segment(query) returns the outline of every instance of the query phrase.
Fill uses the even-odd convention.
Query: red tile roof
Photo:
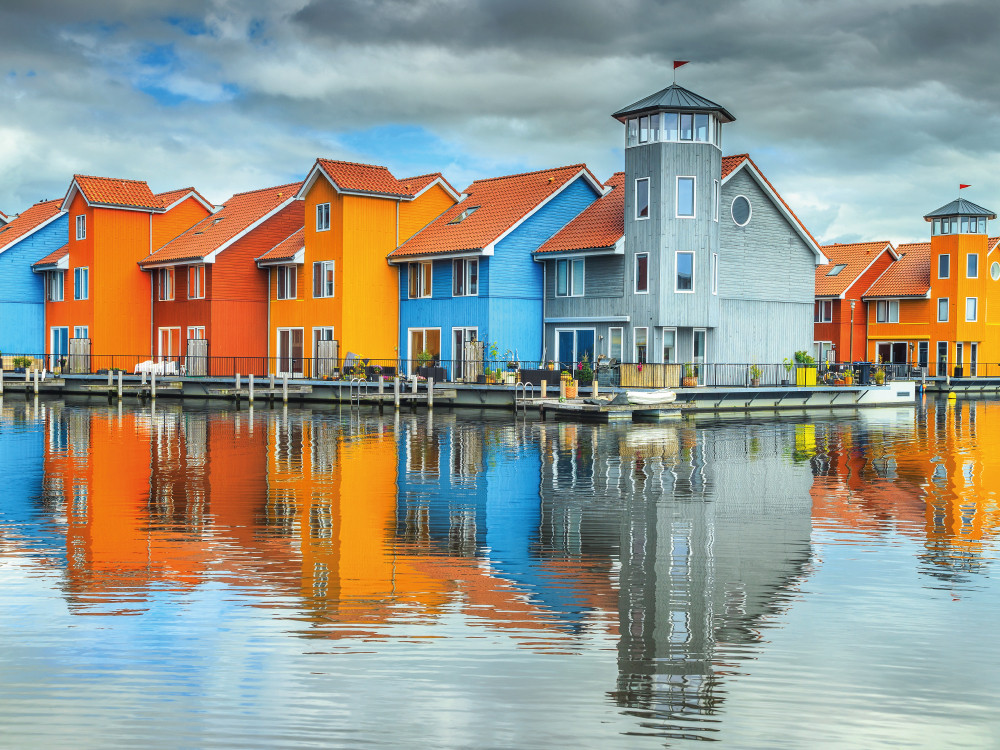
[[[163,209],[162,201],[153,194],[145,181],[130,180],[80,175],[74,175],[74,180],[90,204],[99,204],[109,206],[146,209]]]
[[[191,192],[207,206],[213,205],[193,187],[187,187],[159,193],[154,196],[160,203],[163,208],[167,208]]]
[[[0,211],[0,221],[8,221],[9,217],[2,211]]]
[[[464,192],[469,196],[447,210],[413,237],[390,254],[392,258],[480,250],[491,244],[582,171],[591,174],[583,163],[558,168],[474,181]],[[463,218],[459,218],[469,209],[476,209]]]
[[[624,172],[617,172],[604,184],[612,190],[594,202],[540,247],[536,253],[560,252],[613,247],[624,235],[624,212],[625,192],[624,185],[625,177]]]
[[[900,256],[872,285],[862,297],[883,297],[925,296],[930,290],[930,242],[902,244],[896,249]]]
[[[459,195],[458,191],[446,180],[440,172],[405,178],[401,178],[399,182],[408,193],[410,195],[415,195],[419,193],[436,180],[440,179],[453,194]]]
[[[304,248],[304,227],[299,229],[273,248],[259,257],[257,260],[263,262],[271,262],[288,261],[293,260],[296,254]]]
[[[722,157],[722,162],[721,177],[724,179],[745,161],[749,159],[748,154],[741,154],[739,155],[726,156]]]
[[[36,268],[55,264],[64,257],[69,254],[68,243],[61,247],[32,264]]]
[[[888,241],[826,245],[821,248],[830,262],[816,267],[815,276],[815,293],[816,297],[839,296],[849,289],[881,253],[892,246]],[[829,271],[841,264],[846,265],[839,273],[833,276],[828,275]]]
[[[31,234],[44,224],[58,215],[60,211],[61,200],[52,200],[36,203],[27,209],[0,229],[0,252],[15,244],[22,239]]]
[[[392,175],[386,167],[349,162],[324,159],[317,159],[316,163],[338,188],[342,190],[380,194],[395,196],[408,196],[412,193],[398,180]]]
[[[142,260],[140,266],[160,264],[169,261],[198,261],[218,250],[294,196],[301,186],[301,182],[283,185],[237,194],[228,199],[219,211],[205,218]]]

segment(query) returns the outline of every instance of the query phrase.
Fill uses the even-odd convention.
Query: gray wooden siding
[[[709,334],[709,360],[714,362],[778,364],[785,358],[792,358],[795,351],[800,350],[812,351],[813,338],[812,303],[753,300],[723,299],[721,305],[724,324]]]

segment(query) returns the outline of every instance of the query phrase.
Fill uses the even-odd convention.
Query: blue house
[[[476,181],[467,188],[462,199],[389,255],[388,262],[399,267],[400,315],[399,358],[411,362],[429,357],[447,370],[451,380],[465,375],[464,344],[473,341],[484,341],[487,360],[494,345],[500,356],[508,350],[524,363],[543,359],[543,266],[532,259],[535,250],[605,192],[601,184],[583,164]]]
[[[44,297],[43,276],[33,272],[32,264],[68,242],[68,220],[66,212],[60,209],[61,200],[38,202],[0,228],[0,351],[5,355],[28,354],[41,356],[45,351]]]

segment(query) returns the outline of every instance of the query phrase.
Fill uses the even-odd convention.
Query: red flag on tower
[[[972,186],[969,184],[960,184],[959,187],[960,190]]]
[[[673,69],[675,70],[691,62],[687,60],[673,60]]]

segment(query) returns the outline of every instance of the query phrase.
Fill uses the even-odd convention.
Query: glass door
[[[574,331],[570,330],[556,330],[557,342],[557,347],[559,366],[560,370],[567,370],[571,371],[573,366],[575,341]]]
[[[478,329],[473,327],[453,328],[453,350],[452,355],[454,372],[451,379],[466,378],[465,348],[466,344],[477,341],[478,333]]]
[[[694,329],[692,343],[692,361],[699,384],[705,385],[705,366],[707,355],[707,333],[705,329]]]
[[[978,343],[974,342],[969,344],[969,375],[973,377],[977,376],[978,352]]]
[[[180,327],[161,327],[159,330],[159,361],[163,362],[180,356],[180,345],[181,331]]]
[[[52,327],[50,330],[50,345],[49,370],[55,370],[63,365],[68,354],[68,327]]]
[[[278,328],[277,365],[277,376],[301,377],[303,373],[303,344],[304,334],[302,328]]]

